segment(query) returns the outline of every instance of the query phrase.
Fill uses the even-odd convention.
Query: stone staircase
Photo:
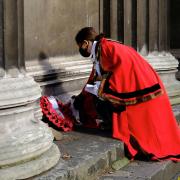
[[[103,177],[98,178],[98,180],[179,180],[180,178],[180,163],[174,163],[170,161],[158,162],[149,162],[137,161],[133,161],[126,166],[119,170],[111,174],[107,174],[102,176]]]
[[[131,162],[127,161],[124,156],[124,150],[123,143],[117,140],[111,138],[111,133],[106,131],[102,131],[90,129],[77,129],[75,132],[64,133],[61,141],[55,141],[61,152],[61,158],[56,166],[49,171],[29,179],[32,180],[127,180],[167,180],[180,180],[180,163],[174,163],[170,161],[156,162],[133,161]],[[64,102],[72,95],[79,93],[79,89],[82,89],[90,73],[92,65],[90,61],[75,57],[67,59],[52,58],[41,61],[32,61],[26,64],[28,74],[34,77],[36,81],[40,84],[44,94],[49,95],[55,95]],[[180,105],[172,107],[179,124],[180,122]],[[37,109],[37,113],[41,114]]]
[[[91,180],[96,179],[103,174],[108,171],[111,166],[111,164],[119,158],[124,157],[123,150],[123,144],[119,141],[112,139],[111,138],[109,133],[95,130],[84,130],[80,132],[72,132],[63,134],[63,140],[59,141],[56,141],[56,143],[60,149],[62,154],[62,158],[61,158],[56,166],[51,170],[45,173],[30,179],[37,180],[57,180],[55,179],[62,180]]]
[[[180,163],[175,163],[171,161],[154,162],[136,161],[129,162],[124,156],[124,148],[123,143],[117,140],[111,138],[111,132],[92,129],[87,129],[77,128],[76,131],[65,133],[63,133],[63,139],[59,141],[55,141],[59,148],[62,154],[61,158],[56,166],[49,171],[36,177],[30,178],[30,180],[180,180]],[[178,118],[178,112],[180,112],[180,106],[175,106],[177,107],[173,107],[174,111]]]

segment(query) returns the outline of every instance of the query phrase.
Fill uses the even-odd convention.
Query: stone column
[[[118,0],[112,0],[114,1],[110,1],[110,26],[111,38],[114,39],[118,39],[118,25],[117,23],[118,21],[117,14],[118,16],[117,12],[118,4]]]
[[[23,53],[23,0],[0,0],[0,49],[2,53],[0,55],[0,82],[1,86],[0,93],[0,175],[2,180],[22,179],[30,177],[41,173],[51,168],[59,161],[60,153],[56,145],[53,144],[53,137],[49,128],[35,117],[35,109],[34,109],[37,99],[39,99],[41,95],[41,91],[39,85],[34,81],[32,77],[27,76],[25,72]]]
[[[163,81],[164,84],[169,96],[172,105],[180,103],[180,84],[175,78],[175,73],[177,70],[178,62],[173,55],[169,52],[168,43],[168,0],[138,0],[137,3],[137,49],[148,61],[155,69],[158,73]]]
[[[148,41],[147,35],[148,31],[147,24],[148,23],[147,18],[148,13],[147,4],[147,0],[137,0],[137,51],[141,53],[142,55],[146,56],[148,53],[148,43],[147,39]]]
[[[132,30],[133,32],[132,25],[132,0],[124,0],[124,33],[125,31],[124,36],[124,43],[127,45],[132,46]]]

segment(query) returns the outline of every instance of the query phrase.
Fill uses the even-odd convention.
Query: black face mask
[[[79,53],[84,57],[89,57],[90,55],[90,53],[86,51],[88,50],[81,48],[79,48]]]

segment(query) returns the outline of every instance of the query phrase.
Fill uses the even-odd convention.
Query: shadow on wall
[[[39,66],[40,64],[43,71],[43,74],[39,76],[36,76],[35,79],[40,85],[42,90],[42,95],[48,95],[46,96],[54,95],[58,95],[57,92],[57,87],[59,90],[59,94],[64,91],[60,82],[60,79],[58,82],[59,76],[59,75],[58,71],[61,71],[61,69],[55,69],[52,65],[49,60],[49,57],[45,52],[41,51],[38,56],[39,64]]]

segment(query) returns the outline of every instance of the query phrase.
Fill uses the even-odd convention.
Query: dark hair
[[[97,40],[98,42],[103,36],[104,38],[104,34],[103,33],[99,34],[97,33],[93,27],[84,27],[86,28],[82,28],[77,34],[75,38],[77,44],[81,43],[85,40],[93,41]]]

